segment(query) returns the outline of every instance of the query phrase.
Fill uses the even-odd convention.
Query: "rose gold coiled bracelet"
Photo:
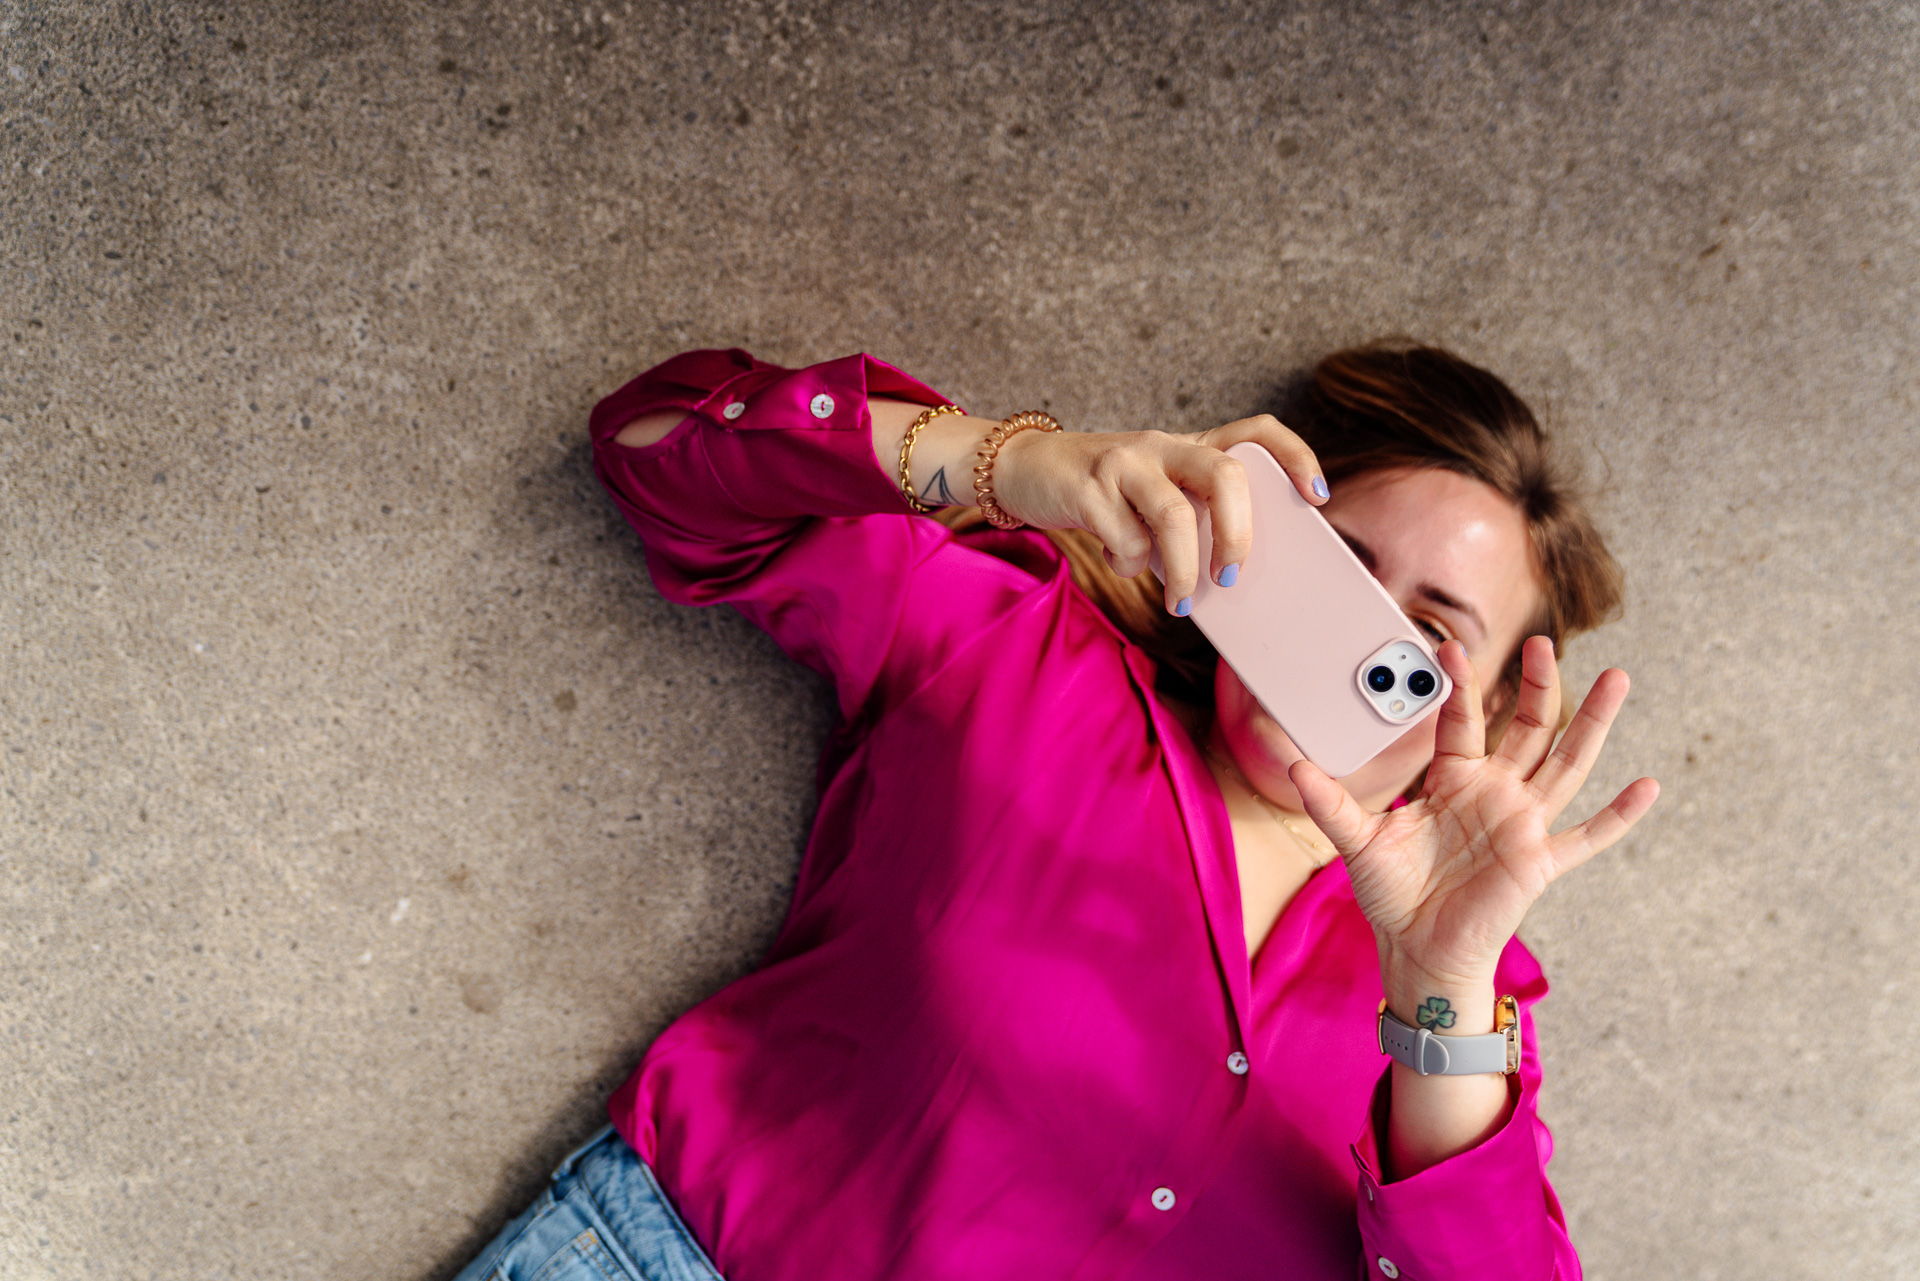
[[[974,487],[978,503],[989,522],[1000,530],[1012,530],[1022,527],[1024,522],[1010,515],[1000,506],[993,493],[991,474],[999,452],[1008,438],[1021,430],[1034,429],[1050,432],[1063,430],[1061,422],[1044,412],[1028,410],[1017,413],[1004,420],[987,435],[978,452],[979,460],[974,467]]]

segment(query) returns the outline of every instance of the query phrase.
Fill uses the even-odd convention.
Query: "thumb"
[[[1343,786],[1310,761],[1302,758],[1290,767],[1288,775],[1302,799],[1309,817],[1332,842],[1343,857],[1350,857],[1364,847],[1371,835],[1371,815],[1355,801]]]

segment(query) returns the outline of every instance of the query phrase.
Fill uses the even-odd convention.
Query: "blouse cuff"
[[[1377,1084],[1366,1121],[1351,1150],[1359,1175],[1358,1220],[1368,1281],[1473,1281],[1492,1276],[1524,1281],[1548,1281],[1555,1273],[1555,1248],[1541,1151],[1535,1136],[1533,1087],[1520,1073],[1508,1078],[1513,1107],[1501,1128],[1478,1145],[1408,1178],[1390,1183],[1382,1181],[1380,1156],[1390,1088],[1390,1067]]]
[[[704,451],[728,498],[743,512],[767,520],[909,511],[895,479],[874,457],[867,397],[875,395],[931,405],[945,403],[939,393],[878,359],[861,353],[792,370],[761,361],[741,349],[685,352],[646,372],[596,405],[590,423],[591,439],[613,482],[631,468],[676,450],[700,424],[712,428],[703,434]],[[659,442],[635,449],[619,446],[612,438],[627,424],[643,415],[677,409],[691,416]]]

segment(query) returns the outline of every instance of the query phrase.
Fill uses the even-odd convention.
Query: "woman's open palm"
[[[1496,752],[1486,753],[1482,697],[1464,647],[1451,640],[1439,648],[1438,658],[1455,685],[1439,715],[1433,760],[1420,796],[1399,809],[1376,815],[1365,810],[1340,785],[1308,761],[1297,762],[1289,773],[1313,820],[1343,854],[1357,900],[1379,939],[1383,961],[1411,967],[1440,987],[1489,983],[1502,950],[1549,882],[1617,841],[1654,803],[1660,790],[1654,778],[1638,778],[1587,820],[1554,835],[1549,829],[1587,778],[1629,689],[1627,673],[1613,668],[1601,674],[1556,746],[1561,687],[1550,639],[1536,636],[1524,642],[1519,707]]]

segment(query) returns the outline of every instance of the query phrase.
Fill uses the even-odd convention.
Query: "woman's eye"
[[[1417,620],[1416,625],[1426,631],[1436,644],[1443,643],[1448,638],[1442,630],[1429,620]]]

